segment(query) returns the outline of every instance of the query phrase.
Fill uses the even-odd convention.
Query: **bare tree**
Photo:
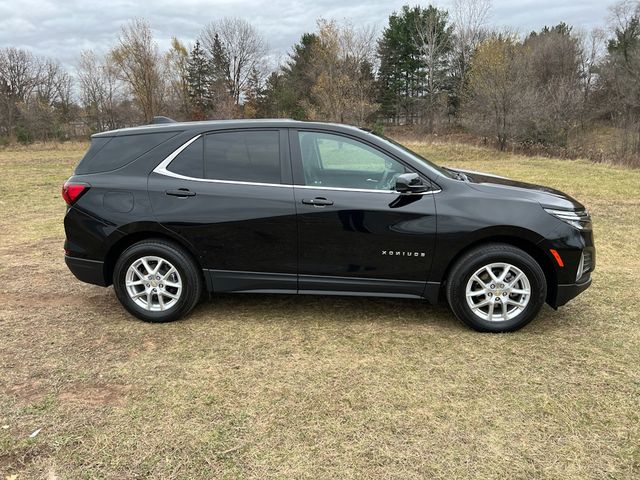
[[[425,82],[424,89],[427,102],[426,112],[428,129],[430,132],[434,131],[434,127],[436,112],[442,104],[442,98],[448,78],[450,54],[452,49],[453,29],[448,23],[448,12],[440,10],[430,5],[417,19],[415,27],[415,40],[425,72]]]
[[[71,110],[72,80],[70,76],[57,61],[45,60],[41,64],[38,84],[35,88],[35,94],[29,103],[31,122],[37,130],[36,135],[40,138],[47,139],[51,136],[60,137],[66,135],[64,125],[70,120]]]
[[[375,38],[372,30],[368,28],[356,28],[349,23],[339,24],[335,21],[319,20],[317,39],[311,48],[309,65],[305,73],[311,86],[311,98],[302,100],[310,118],[351,123],[362,125],[377,107],[374,102],[374,82],[373,61],[375,53]]]
[[[215,55],[216,41],[216,35],[226,56],[226,79],[229,92],[236,105],[240,105],[242,93],[245,89],[250,75],[253,70],[262,71],[262,66],[267,50],[266,42],[257,30],[246,20],[239,18],[224,18],[217,21],[212,22],[204,28],[201,34],[201,41],[211,55]]]
[[[470,70],[469,116],[475,131],[486,136],[494,136],[501,151],[505,149],[509,140],[515,136],[518,122],[518,116],[522,110],[524,80],[526,76],[526,67],[523,63],[521,55],[522,45],[517,40],[515,36],[510,34],[500,34],[488,39],[478,46],[478,50],[473,60]]]
[[[131,109],[126,107],[127,101],[123,94],[122,82],[118,78],[118,69],[109,58],[100,58],[96,56],[94,51],[82,51],[76,70],[76,76],[78,83],[80,95],[80,101],[91,129],[98,132],[110,129],[114,129],[124,125],[130,123]]]
[[[150,122],[155,114],[160,111],[162,106],[163,78],[161,70],[161,58],[150,27],[149,23],[142,19],[136,19],[122,27],[118,43],[110,52],[110,57],[118,68],[118,72],[121,78],[130,89],[136,102],[141,110],[145,122]]]
[[[640,2],[625,0],[612,6],[610,10],[609,26],[613,36],[608,45],[608,55],[600,68],[603,87],[605,108],[619,131],[618,154],[633,160],[636,165],[640,164]]]
[[[349,121],[358,125],[364,125],[377,107],[374,101],[375,93],[374,89],[376,52],[376,33],[374,28],[365,26],[356,27],[346,21],[338,30],[338,39],[340,47],[339,57],[342,62],[342,70],[349,76],[350,80],[347,84],[346,110],[345,115]]]
[[[100,64],[98,59],[93,51],[82,51],[76,71],[76,76],[78,80],[81,97],[80,98],[83,105],[89,121],[92,125],[92,130],[96,131],[100,131],[104,130],[107,123],[106,120],[105,108],[108,86],[105,77],[105,73],[104,66]]]
[[[189,94],[188,74],[189,64],[189,54],[187,48],[174,36],[171,42],[171,47],[165,55],[165,66],[167,81],[167,95],[169,107],[173,114],[180,118],[185,120],[189,118],[191,110],[191,106]]]
[[[96,56],[93,51],[89,50],[81,52],[76,71],[80,92],[80,99],[91,122],[95,131],[101,131],[103,127],[102,106],[105,93],[105,86],[102,81],[102,77]]]
[[[450,101],[449,110],[450,115],[458,117],[461,110],[461,104],[464,98],[468,80],[468,72],[474,55],[482,40],[488,36],[486,25],[491,9],[491,0],[454,0],[451,11],[451,16],[454,27],[454,36],[452,53],[451,72],[453,79],[453,94]]]
[[[49,60],[45,60],[40,67],[40,75],[35,90],[37,100],[43,104],[54,106],[58,106],[63,109],[68,109],[71,99],[71,89],[72,81],[70,76],[57,61]]]
[[[41,65],[39,60],[26,50],[9,47],[0,50],[0,135],[12,136],[19,113],[19,106],[27,101],[34,90],[37,86],[40,79]]]
[[[602,61],[604,56],[605,50],[606,35],[603,29],[597,28],[587,32],[580,32],[578,35],[578,56],[582,97],[582,102],[580,119],[583,130],[592,108],[591,102],[594,91],[597,87],[597,81],[599,77],[598,68]]]
[[[458,78],[464,81],[473,55],[480,42],[487,36],[486,25],[491,9],[491,0],[454,0],[452,6],[451,15],[454,26],[453,67]]]
[[[539,32],[531,33],[524,41],[520,56],[526,65],[523,94],[530,97],[531,108],[527,122],[523,122],[519,131],[520,141],[545,145],[566,146],[571,132],[578,126],[583,96],[581,91],[580,50],[579,38],[572,33],[572,28],[566,24],[562,23],[552,27],[545,27]]]

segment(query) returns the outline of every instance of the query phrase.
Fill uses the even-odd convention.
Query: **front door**
[[[421,194],[399,194],[394,189],[396,176],[413,171],[400,160],[357,138],[318,130],[290,130],[294,167],[294,193],[298,221],[299,289],[301,293],[320,291],[333,291],[337,293],[366,293],[405,296],[422,295],[431,265],[435,242],[436,224],[434,195],[429,192]]]
[[[295,293],[297,289],[297,230],[291,178],[288,141],[286,130],[270,129],[247,129],[217,131],[201,135],[194,139],[179,152],[159,165],[149,177],[148,187],[153,209],[158,222],[191,244],[201,255],[200,261],[210,277],[214,291],[283,291]]]

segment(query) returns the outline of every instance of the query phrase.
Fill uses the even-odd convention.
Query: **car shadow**
[[[265,294],[251,293],[222,293],[204,297],[191,313],[179,322],[205,322],[213,319],[224,320],[240,320],[246,323],[297,323],[338,322],[343,324],[382,323],[436,327],[458,331],[473,331],[469,327],[458,321],[444,300],[435,305],[421,299],[329,295]],[[565,309],[555,310],[545,304],[537,317],[520,331],[534,334],[552,332],[572,322],[572,313]],[[105,309],[122,308],[111,288],[109,305],[104,305]],[[134,318],[122,311],[125,318]],[[160,323],[154,325],[169,325]]]
[[[311,322],[324,321],[350,323],[384,321],[418,325],[438,325],[456,328],[465,328],[455,318],[446,304],[432,305],[425,300],[417,299],[351,296],[234,293],[236,294],[217,294],[205,299],[197,306],[192,315],[198,318],[227,316],[234,317],[242,315],[243,321],[254,322],[293,320],[297,322]]]

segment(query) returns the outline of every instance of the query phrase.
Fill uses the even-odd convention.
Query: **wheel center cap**
[[[156,288],[158,285],[158,281],[154,279],[150,281],[150,285],[154,288]]]

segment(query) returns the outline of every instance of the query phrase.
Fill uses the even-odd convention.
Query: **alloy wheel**
[[[133,302],[140,307],[149,311],[164,311],[173,307],[179,300],[183,290],[181,277],[176,268],[168,261],[158,256],[144,256],[134,261],[129,267],[126,273],[125,280],[126,291]]]
[[[531,297],[531,285],[528,278],[522,270],[512,264],[500,262],[486,265],[478,269],[469,279],[466,286],[466,300],[469,307],[474,314],[483,320],[493,322],[500,322],[512,320],[521,314],[525,309]]]

